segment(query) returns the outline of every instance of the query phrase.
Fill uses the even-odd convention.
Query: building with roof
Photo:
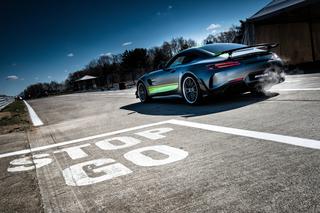
[[[320,61],[320,0],[274,0],[248,19],[244,24],[243,44],[253,44],[269,42],[275,42],[280,44],[275,51],[283,58],[287,60],[289,64],[298,64],[310,62]]]
[[[76,84],[77,90],[86,90],[95,89],[97,88],[97,84],[96,83],[97,77],[89,75],[86,75],[81,78],[76,80],[75,82]]]

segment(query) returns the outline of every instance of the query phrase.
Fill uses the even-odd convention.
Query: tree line
[[[84,68],[69,74],[67,78],[64,82],[60,83],[53,81],[49,83],[39,83],[28,86],[21,95],[27,99],[32,98],[36,98],[65,93],[71,93],[80,89],[77,84],[77,80],[86,75],[96,76],[95,82],[98,88],[111,88],[116,83],[132,81],[133,83],[142,75],[147,72],[158,69],[160,65],[165,63],[176,54],[181,51],[197,45],[195,41],[191,39],[186,39],[182,37],[177,38],[174,38],[170,41],[166,41],[160,46],[147,49],[145,48],[137,48],[130,50],[126,50],[120,54],[112,54],[102,55],[98,58],[94,59],[87,64]],[[219,43],[229,43],[233,42],[237,43],[241,43],[241,38],[242,27],[236,26],[232,26],[229,30],[216,34],[210,34],[203,40],[202,44]]]

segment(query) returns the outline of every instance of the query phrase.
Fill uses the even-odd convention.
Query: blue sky
[[[125,0],[37,0],[2,0],[0,4],[0,94],[16,95],[29,85],[38,82],[49,82],[53,80],[60,82],[66,79],[68,73],[81,69],[91,60],[98,57],[102,54],[110,53],[115,54],[120,53],[127,49],[139,47],[147,48],[160,45],[165,40],[169,41],[174,37],[182,36],[186,38],[191,38],[197,41],[201,41],[212,31],[218,32],[227,29],[233,24],[239,24],[239,20],[248,18],[268,3],[270,0],[241,0],[237,1],[227,0],[220,1],[208,0],[199,0],[195,1],[185,0],[137,0],[133,1]]]

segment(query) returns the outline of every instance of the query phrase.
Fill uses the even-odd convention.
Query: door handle
[[[170,69],[170,73],[172,73],[176,71],[176,69]]]

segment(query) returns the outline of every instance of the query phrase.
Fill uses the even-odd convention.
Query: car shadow
[[[169,97],[155,98],[149,103],[143,104],[139,102],[123,106],[119,109],[121,109],[132,111],[127,114],[131,114],[135,112],[142,114],[148,115],[177,116],[188,117],[192,117],[204,115],[217,113],[231,110],[243,107],[252,104],[263,101],[276,96],[280,94],[273,92],[269,92],[262,96],[258,96],[248,93],[230,96],[212,97],[206,97],[200,105],[191,106],[185,103],[183,99],[178,97]]]

